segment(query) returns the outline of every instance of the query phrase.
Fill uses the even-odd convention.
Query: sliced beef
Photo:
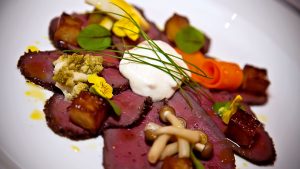
[[[256,136],[254,144],[252,144],[251,148],[241,147],[236,144],[237,143],[231,142],[231,146],[235,153],[244,158],[258,165],[273,165],[276,159],[276,153],[275,151],[273,142],[269,135],[264,129],[263,127],[260,127],[256,129]]]
[[[200,130],[207,134],[209,141],[213,144],[214,148],[213,155],[212,159],[202,162],[206,168],[214,168],[225,169],[235,168],[235,161],[234,156],[229,144],[221,130],[215,125],[214,121],[212,121],[210,117],[194,98],[191,97],[185,98],[178,92],[172,97],[172,99],[168,101],[168,105],[172,106],[176,111],[176,116],[181,117],[186,120],[187,124],[187,128],[198,130]]]
[[[276,158],[276,154],[273,142],[271,138],[265,130],[263,125],[261,124],[256,129],[255,141],[250,148],[238,146],[237,147],[236,143],[230,142],[231,146],[232,146],[235,153],[248,160],[256,164],[262,165],[272,165]],[[194,98],[198,100],[198,102],[201,106],[215,123],[217,127],[225,133],[227,129],[227,125],[225,125],[221,119],[216,114],[212,109],[212,105],[216,102],[221,102],[230,101],[234,98],[231,94],[227,94],[223,93],[217,94],[218,93],[211,94],[206,91],[209,96],[198,93],[192,92],[190,93]],[[243,108],[247,110],[245,111],[255,117],[255,115],[247,104],[243,104]]]
[[[120,117],[116,116],[113,114],[109,117],[105,123],[104,127],[106,128],[125,127],[132,126],[142,120],[144,115],[150,110],[152,104],[152,100],[148,97],[144,97],[136,94],[130,90],[127,90],[115,96],[111,99],[120,107],[121,111],[121,115]]]
[[[17,67],[19,68],[23,76],[28,80],[45,88],[53,91],[55,88],[54,84],[56,83],[52,80],[53,74],[53,67],[54,69],[52,62],[58,58],[62,53],[63,52],[55,51],[47,51],[45,52],[30,52],[26,53],[20,57]]]
[[[121,74],[119,70],[114,68],[104,68],[100,75],[104,78],[106,79],[107,83],[111,85],[113,88],[114,89],[113,92],[114,95],[126,90],[129,89],[129,83],[128,79],[127,79],[123,76]]]
[[[237,95],[241,95],[243,98],[243,102],[249,105],[261,105],[266,104],[268,100],[268,96],[265,94],[259,95],[257,94],[244,91],[211,91],[212,95],[213,98],[214,96],[215,101],[222,100],[231,100]]]
[[[64,95],[56,93],[45,103],[44,111],[48,125],[54,132],[62,136],[67,137],[74,140],[78,140],[90,138],[98,136],[101,132],[104,127],[109,128],[113,127],[116,128],[121,127],[132,126],[142,120],[144,115],[150,110],[152,103],[151,99],[134,94],[131,90],[127,90],[118,95],[114,96],[112,100],[120,107],[122,112],[120,117],[116,116],[113,112],[109,112],[110,116],[108,118],[101,127],[98,127],[99,131],[89,131],[82,128],[76,125],[71,121],[69,112],[72,102],[65,99]],[[90,100],[94,101],[93,100],[93,96],[85,95],[85,100],[81,101],[86,103]],[[83,105],[84,109],[91,109],[91,106]],[[82,109],[80,106],[78,109]],[[104,116],[100,118],[105,118]]]
[[[154,122],[159,123],[159,120],[157,114],[163,104],[162,102],[156,102],[151,110],[148,114],[139,125],[133,128],[115,129],[110,129],[104,130],[103,139],[104,137],[103,160],[103,164],[105,169],[121,169],[119,168],[126,169],[161,169],[161,163],[155,165],[151,165],[147,160],[147,154],[150,147],[145,143],[144,132],[144,128],[147,122]]]
[[[92,134],[86,130],[82,129],[84,128],[79,127],[71,122],[69,116],[69,112],[68,114],[67,109],[71,104],[71,102],[65,100],[64,95],[55,93],[46,103],[44,109],[45,116],[49,127],[52,130],[57,134],[74,140],[78,140],[92,138],[97,136],[97,134]]]
[[[56,51],[47,51],[43,52],[30,52],[26,53],[20,57],[17,66],[20,70],[22,74],[26,79],[51,91],[58,90],[55,86],[55,82],[52,78],[54,69],[53,62],[61,56],[64,52]],[[107,55],[114,55],[116,53],[104,50],[96,53],[91,53],[97,56],[103,56],[103,60],[104,72],[103,76],[105,76],[106,80],[113,86],[116,93],[126,90],[128,87],[128,81],[119,73],[117,69],[109,68],[113,67],[117,68],[119,64],[119,60]]]
[[[150,146],[146,144],[144,136],[144,128],[147,123],[154,122],[162,125],[157,114],[164,103],[156,102],[153,106],[152,110],[147,114],[141,123],[135,127],[126,129],[108,129],[104,131],[104,167],[107,169],[123,168],[134,169],[138,169],[142,168],[144,169],[161,168],[161,162],[155,165],[151,165],[147,160],[147,154]],[[222,132],[217,127],[214,123],[198,104],[194,100],[190,100],[193,110],[178,91],[168,102],[168,104],[175,108],[177,115],[183,118],[187,121],[188,128],[201,130],[208,134],[208,138],[214,144],[214,157],[207,161],[202,161],[206,168],[231,169],[235,167],[234,160],[234,156],[232,151]]]

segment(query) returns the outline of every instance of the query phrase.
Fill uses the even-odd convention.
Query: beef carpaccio
[[[208,89],[200,85],[194,89],[185,85],[170,98],[155,102],[151,97],[142,96],[134,92],[129,81],[119,70],[120,61],[126,45],[135,46],[144,40],[141,36],[135,41],[128,38],[121,38],[113,34],[111,36],[113,46],[106,50],[96,51],[86,51],[82,50],[76,39],[82,29],[88,26],[95,19],[90,19],[92,14],[70,14],[63,13],[60,17],[56,17],[50,22],[49,31],[50,39],[57,50],[41,52],[34,52],[30,51],[21,56],[17,65],[25,79],[54,92],[52,97],[45,104],[44,111],[49,128],[58,135],[74,140],[82,140],[102,136],[104,140],[103,157],[103,166],[107,169],[127,168],[132,169],[142,168],[147,169],[162,168],[163,160],[154,164],[148,163],[147,155],[151,144],[145,140],[144,130],[146,125],[151,122],[164,126],[165,124],[159,118],[160,109],[165,105],[173,107],[177,116],[185,120],[187,130],[199,130],[205,133],[209,142],[213,144],[212,157],[208,159],[200,159],[206,169],[228,169],[235,168],[235,162],[234,153],[255,164],[262,165],[271,165],[275,162],[276,154],[272,139],[264,129],[264,125],[257,120],[255,113],[251,111],[250,105],[262,105],[266,103],[268,98],[266,90],[270,83],[267,78],[266,70],[246,65],[243,71],[245,77],[240,87],[235,90]],[[89,100],[96,96],[84,95],[84,105],[73,105],[73,100],[68,100],[53,78],[55,70],[54,61],[66,52],[71,53],[89,54],[103,59],[102,65],[104,69],[96,75],[104,78],[113,89],[113,96],[110,100],[120,109],[120,116],[116,115],[112,106],[106,110],[105,115],[92,114],[100,118],[101,123],[96,129],[90,130],[89,126],[85,126],[80,124],[92,124],[94,120],[81,119],[85,117],[91,118]],[[231,118],[228,124],[224,123],[217,113],[212,108],[215,103],[232,101],[238,94],[243,98],[242,107]],[[163,40],[176,48],[176,43],[170,41],[166,32],[159,29],[156,25],[145,18],[149,24],[149,28],[146,32],[151,40]],[[73,106],[77,111],[83,107],[86,111],[84,115],[79,117],[78,123],[74,120],[70,110]],[[207,40],[200,50],[204,55],[208,51],[211,39],[204,35]],[[103,105],[107,106],[109,102],[102,98]],[[87,85],[92,85],[90,81]]]

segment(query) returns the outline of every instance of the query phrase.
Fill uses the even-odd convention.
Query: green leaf
[[[214,103],[212,107],[215,112],[220,116],[221,116],[223,115],[219,113],[221,112],[219,111],[221,107],[228,108],[229,108],[230,104],[230,102],[217,102],[215,103]]]
[[[77,41],[81,48],[88,50],[102,50],[108,48],[111,44],[111,35],[110,31],[103,27],[97,24],[91,24],[84,28],[79,34],[77,38]]]
[[[192,149],[191,151],[191,157],[193,164],[196,169],[205,169],[205,168],[199,159],[198,160],[194,153]]]
[[[121,111],[120,107],[111,100],[107,99],[108,103],[110,104],[114,111],[117,116],[120,116],[121,115]]]
[[[186,53],[192,53],[197,51],[201,49],[203,46],[205,42],[205,38],[204,34],[197,29],[191,26],[187,26],[189,27],[185,27],[182,29],[176,34],[175,41],[176,46],[181,50]]]

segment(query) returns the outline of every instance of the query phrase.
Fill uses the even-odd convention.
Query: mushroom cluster
[[[186,127],[186,121],[182,118],[176,116],[175,111],[172,107],[166,105],[160,110],[159,114],[160,120],[163,122],[172,124],[169,126],[161,126],[155,123],[151,122],[146,125],[144,130],[146,141],[154,141],[148,153],[148,161],[153,164],[159,160],[163,160],[167,157],[172,156],[178,153],[178,158],[190,158],[191,150],[195,150],[199,152],[202,158],[207,159],[211,158],[213,150],[213,146],[208,140],[206,134],[201,131],[188,129]]]

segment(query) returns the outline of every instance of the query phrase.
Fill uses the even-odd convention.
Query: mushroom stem
[[[160,160],[164,160],[165,158],[173,155],[177,153],[178,151],[178,142],[173,142],[175,143],[171,143],[167,145],[166,146],[162,153],[161,152]]]
[[[165,115],[167,116],[166,117],[171,124],[176,127],[183,128],[182,122],[179,120],[178,119],[176,116],[170,113],[169,113]]]
[[[179,137],[178,140],[178,150],[179,148],[178,157],[181,158],[189,158],[190,154],[190,145],[188,141],[184,139]]]
[[[148,156],[148,161],[153,164],[156,163],[160,155],[160,154],[164,149],[167,143],[171,136],[167,134],[165,134],[158,136],[158,137],[154,142],[152,146],[149,151]]]
[[[194,146],[194,149],[199,150],[197,151],[202,152],[205,146],[205,145],[200,143],[196,143]]]
[[[190,155],[190,146],[188,141],[184,139],[177,136],[178,142],[178,154],[179,158],[188,158]],[[183,124],[184,120],[182,119],[178,120],[180,119],[178,118],[174,115],[170,113],[168,115],[167,113],[167,118],[170,123],[175,127],[181,128],[185,128],[185,126]]]
[[[173,125],[172,126],[180,128],[185,128],[185,127],[183,123],[184,122],[186,121],[184,119],[180,119],[175,116],[175,111],[172,107],[168,106],[164,106],[160,111],[159,113],[160,115],[160,119],[165,122],[169,122]],[[184,138],[177,137],[178,141],[179,152],[178,154],[179,158],[188,158],[190,154],[190,146],[187,140],[183,139]]]
[[[181,158],[189,158],[190,154],[190,145],[188,141],[184,139],[177,136],[178,142],[178,157]],[[169,113],[167,116],[167,118],[174,127],[183,128],[185,128],[186,127],[182,124],[185,122],[184,119],[180,119],[173,115],[174,114]]]
[[[176,127],[172,126],[165,126],[167,127],[162,127],[155,131],[155,132],[157,135],[166,134],[175,135],[177,136],[185,139],[192,143],[196,143],[199,142],[203,144],[205,144],[207,141],[207,136],[203,133],[197,130],[192,130],[181,128]]]

